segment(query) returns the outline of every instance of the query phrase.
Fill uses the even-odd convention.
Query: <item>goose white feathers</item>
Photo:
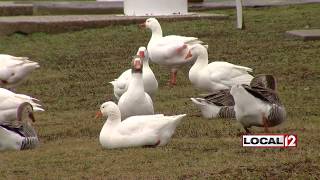
[[[158,83],[156,78],[154,74],[149,65],[149,58],[147,50],[145,47],[140,47],[137,53],[137,54],[143,61],[143,69],[142,71],[144,88],[146,93],[148,93],[151,97],[154,96],[158,88]],[[131,69],[127,69],[129,70],[124,71],[118,78],[111,82],[109,82],[113,85],[114,89],[114,94],[117,99],[119,99],[123,93],[127,91],[131,78]]]
[[[122,119],[126,119],[128,117],[136,115],[149,115],[154,114],[153,102],[150,96],[145,92],[144,87],[142,75],[142,71],[143,65],[140,58],[136,57],[132,62],[132,72],[131,79],[129,84],[128,89],[120,98],[118,102],[118,105],[120,109]]]
[[[212,62],[208,65],[208,53],[206,47],[200,44],[196,44],[191,47],[185,59],[187,60],[191,57],[197,57],[196,61],[191,68],[189,72],[189,79],[194,86],[199,89],[208,92],[214,92],[215,90],[230,89],[233,85],[238,84],[250,84],[253,77],[248,73],[253,71],[251,70],[253,69],[246,67],[232,64],[227,62],[217,61]]]
[[[253,126],[264,127],[266,132],[268,132],[268,127],[273,127],[282,123],[286,118],[286,113],[285,109],[280,100],[276,92],[272,89],[259,86],[235,85],[231,88],[230,92],[234,99],[235,105],[234,107],[236,118],[243,126],[247,133],[250,133],[249,128]]]
[[[32,126],[31,121],[35,122],[35,119],[33,115],[33,109],[31,104],[26,102],[20,104],[15,113],[17,117],[0,124],[0,151],[5,150],[22,150],[35,148],[38,144],[39,141],[36,132]]]
[[[195,58],[188,60],[190,61],[185,61],[184,58],[188,51],[188,45],[200,44],[204,43],[195,37],[188,37],[175,35],[171,35],[163,37],[161,26],[157,19],[153,18],[148,18],[141,26],[148,28],[152,31],[152,35],[150,39],[147,47],[149,54],[150,60],[155,63],[161,65],[171,68],[171,77],[170,84],[175,86],[176,82],[176,78],[177,70],[180,66],[188,64],[194,62]]]
[[[119,109],[115,103],[110,101],[102,104],[97,114],[99,116],[109,117],[103,126],[99,139],[102,146],[109,149],[116,148],[136,147],[143,146],[147,146],[151,147],[162,146],[166,145],[170,140],[182,118],[186,116],[185,114],[172,116],[164,116],[163,114],[151,115],[132,116],[128,118],[121,122],[121,114]]]
[[[13,57],[15,56],[1,54],[0,57],[0,85],[1,87],[10,88],[14,88],[16,87],[23,82],[23,81],[31,72],[40,67],[38,63],[30,60],[26,57]]]

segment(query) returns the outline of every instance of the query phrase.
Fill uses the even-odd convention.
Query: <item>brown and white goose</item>
[[[226,90],[220,90],[212,92],[211,94],[206,96],[202,98],[191,98],[192,102],[199,108],[201,112],[203,117],[208,119],[217,118],[235,118],[234,105],[234,101],[229,89],[224,89]]]
[[[22,150],[35,148],[38,145],[39,141],[36,132],[32,126],[31,122],[34,122],[35,120],[33,113],[33,109],[31,104],[26,102],[25,102],[21,104],[20,104],[16,111],[16,118],[11,120],[12,121],[5,121],[4,123],[0,124],[0,150]]]
[[[279,97],[276,92],[276,81],[273,75],[259,75],[251,80],[250,86],[246,85],[237,85],[233,86],[231,90],[223,90],[217,91],[203,98],[190,98],[193,102],[201,111],[202,115],[206,118],[236,118],[244,127],[247,133],[250,133],[249,128],[252,126],[265,127],[265,131],[268,132],[268,127],[272,127],[277,125],[281,123],[285,120],[286,116],[286,112],[284,107],[281,102]]]
[[[285,121],[286,117],[286,112],[285,108],[281,102],[276,90],[275,78],[272,76],[268,76],[267,81],[271,83],[268,85],[274,89],[256,85],[252,83],[251,86],[245,85],[236,85],[231,88],[230,93],[233,97],[235,104],[234,108],[237,121],[239,121],[242,125],[246,131],[246,133],[250,133],[249,128],[253,126],[264,127],[266,133],[268,132],[268,128],[276,126],[280,124]]]
[[[205,97],[191,98],[192,102],[199,108],[201,112],[203,117],[210,119],[215,118],[235,118],[235,114],[234,107],[235,103],[229,89],[223,89],[225,90],[220,90],[214,91]],[[257,86],[271,89],[275,90],[275,84],[276,86],[275,78],[271,75],[258,75],[252,79],[250,83],[251,88],[252,87],[257,87]]]

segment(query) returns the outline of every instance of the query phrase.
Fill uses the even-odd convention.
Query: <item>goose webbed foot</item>
[[[170,86],[174,86],[178,83],[176,82],[177,80],[177,70],[172,70],[171,72],[171,76],[169,81],[168,84]]]

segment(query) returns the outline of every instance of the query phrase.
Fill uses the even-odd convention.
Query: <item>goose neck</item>
[[[149,59],[147,59],[143,61],[143,69],[145,69],[150,68],[149,63]]]
[[[163,37],[163,35],[162,30],[160,25],[158,26],[157,26],[151,29],[152,33],[151,39],[157,39]]]
[[[121,114],[119,110],[118,111],[112,112],[111,111],[108,115],[108,118],[103,126],[102,131],[102,132],[106,132],[106,129],[109,129],[109,127],[113,127],[121,123]]]
[[[201,53],[203,54],[199,54],[196,61],[193,66],[192,68],[195,69],[201,69],[208,65],[208,55],[205,53]]]
[[[128,92],[142,92],[140,91],[144,92],[144,86],[143,82],[142,73],[136,72],[134,73],[132,73],[132,77],[130,83],[129,82]]]

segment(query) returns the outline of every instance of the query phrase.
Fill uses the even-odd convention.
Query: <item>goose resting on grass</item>
[[[32,72],[36,69],[40,67],[38,63],[30,60],[26,57],[16,57],[9,55],[1,54],[0,57],[0,85],[1,87],[13,89],[14,88],[21,84],[26,77]]]
[[[118,105],[121,113],[121,117],[124,121],[127,117],[138,115],[149,115],[154,114],[153,102],[150,96],[145,92],[144,87],[142,73],[143,75],[143,64],[140,58],[136,57],[137,58],[134,58],[132,62],[131,79],[129,84],[128,89],[120,98],[118,102]]]
[[[0,150],[21,150],[32,149],[36,147],[38,145],[39,141],[36,132],[32,126],[30,121],[34,122],[35,120],[33,113],[33,109],[31,104],[26,102],[24,102],[19,105],[15,112],[16,118],[12,119],[9,121],[2,122],[0,125]]]
[[[16,119],[16,113],[18,108],[22,103],[27,102],[32,105],[34,111],[44,111],[44,109],[42,109],[40,104],[36,103],[37,99],[31,97],[23,94],[17,94],[10,91],[6,89],[2,88],[0,88],[0,100],[1,98],[0,105],[0,124],[6,124],[8,121],[9,123],[15,119]]]
[[[208,55],[207,48],[201,44],[197,44],[191,46],[187,55],[184,60],[189,61],[190,58],[197,57],[196,61],[191,68],[189,72],[189,79],[191,82],[197,89],[208,92],[213,92],[217,90],[230,89],[233,85],[240,84],[250,84],[253,76],[248,73],[253,71],[251,70],[253,69],[246,67],[232,64],[227,62],[217,61],[212,62],[208,65]]]
[[[184,59],[188,51],[188,45],[200,44],[204,43],[195,37],[188,37],[175,35],[163,36],[161,26],[157,19],[153,18],[149,18],[142,24],[139,25],[149,29],[152,31],[152,35],[150,39],[147,47],[149,54],[150,60],[155,63],[161,65],[165,66],[171,69],[171,78],[169,82],[170,85],[176,85],[176,80],[177,72],[180,67],[184,65],[193,63],[196,58],[193,58],[186,62]]]
[[[171,116],[164,116],[163,114],[151,115],[132,116],[128,118],[121,122],[121,114],[119,109],[115,103],[110,101],[102,104],[99,111],[97,113],[96,117],[108,117],[100,133],[99,141],[102,147],[110,149],[114,148],[141,147],[150,147],[163,146],[167,144],[170,140],[177,126],[185,115],[186,114]]]
[[[23,94],[17,94],[10,91],[6,89],[2,88],[0,88],[0,124],[4,124],[9,123],[16,119],[16,113],[19,106],[23,103],[28,102],[33,107],[33,111],[44,111],[44,109],[42,109],[40,104],[36,103],[37,99],[31,97]]]
[[[144,88],[146,93],[148,93],[151,97],[154,96],[158,88],[158,83],[156,78],[154,74],[149,65],[149,58],[147,50],[145,47],[140,47],[137,53],[137,54],[143,61],[143,67],[142,71]],[[128,88],[131,78],[131,69],[127,69],[129,70],[124,71],[118,78],[111,82],[109,82],[113,85],[114,89],[114,94],[118,101],[122,94],[126,92]]]

